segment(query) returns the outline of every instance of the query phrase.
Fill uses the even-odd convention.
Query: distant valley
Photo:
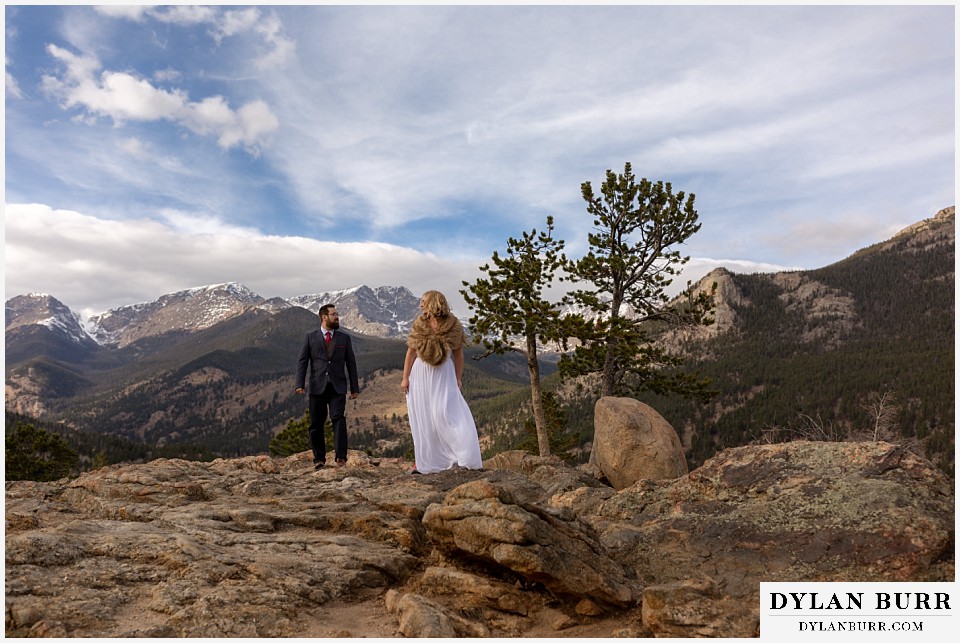
[[[305,333],[318,327],[317,311],[323,303],[336,304],[343,326],[353,334],[364,395],[348,404],[351,447],[403,456],[410,446],[405,425],[405,401],[398,385],[407,332],[419,309],[419,298],[405,287],[360,287],[281,300],[266,299],[240,284],[228,283],[171,293],[151,302],[121,307],[84,320],[50,294],[29,294],[6,301],[6,411],[74,433],[103,433],[149,447],[143,453],[194,457],[233,456],[264,452],[272,436],[305,413],[306,400],[293,394],[296,360]],[[518,357],[506,356],[469,363],[465,379],[473,384],[466,396],[474,400],[523,387],[527,373]]]

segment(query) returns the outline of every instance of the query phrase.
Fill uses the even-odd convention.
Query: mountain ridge
[[[45,325],[53,331],[60,330],[71,340],[82,345],[92,341],[102,347],[122,348],[142,339],[172,332],[194,332],[205,329],[252,309],[259,309],[272,313],[296,306],[317,313],[321,305],[331,303],[337,306],[343,326],[359,333],[381,337],[405,337],[414,317],[419,313],[419,299],[405,286],[358,286],[342,290],[296,296],[286,299],[275,297],[268,300],[237,281],[185,289],[165,294],[152,301],[126,305],[93,315],[85,320],[54,296],[46,293],[34,293],[12,297],[6,303],[6,332],[34,324]]]

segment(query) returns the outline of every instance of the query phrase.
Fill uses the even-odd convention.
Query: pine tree
[[[581,259],[564,264],[572,281],[590,284],[592,288],[572,291],[568,299],[586,311],[574,332],[582,344],[560,361],[561,373],[566,377],[600,373],[600,394],[605,396],[649,390],[658,393],[678,393],[704,399],[711,395],[708,380],[676,370],[684,362],[655,344],[654,331],[667,326],[705,325],[711,323],[707,316],[713,305],[712,293],[693,294],[689,281],[683,295],[672,301],[665,291],[690,257],[683,257],[676,248],[700,229],[693,194],[673,193],[672,184],[642,179],[636,182],[629,162],[620,176],[608,169],[599,197],[595,194],[589,180],[581,185],[581,193],[594,220],[594,231],[587,236],[591,248]]]
[[[5,480],[51,481],[66,477],[78,464],[78,453],[60,436],[38,428],[31,424],[16,422],[12,428],[5,432]]]
[[[525,355],[531,387],[531,400],[541,456],[550,455],[550,445],[543,405],[538,356],[538,340],[560,337],[561,313],[559,306],[545,299],[543,291],[551,286],[556,272],[566,259],[561,253],[565,242],[553,238],[553,217],[546,217],[546,231],[538,233],[536,229],[523,233],[521,239],[509,238],[504,256],[495,250],[490,263],[479,267],[488,277],[478,279],[472,284],[464,281],[465,290],[460,291],[468,305],[475,313],[468,322],[475,342],[482,342],[486,350],[474,359],[512,351]]]
[[[309,428],[310,420],[308,410],[301,418],[289,420],[285,429],[272,438],[268,448],[271,455],[284,457],[311,450],[309,435]],[[332,423],[328,417],[324,427],[326,442],[328,446],[333,444],[333,434]]]

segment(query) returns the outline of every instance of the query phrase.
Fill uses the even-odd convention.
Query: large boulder
[[[444,503],[430,506],[424,514],[423,522],[432,540],[445,552],[476,560],[499,569],[507,569],[530,582],[540,583],[555,595],[579,599],[586,598],[616,608],[630,608],[640,597],[640,589],[617,561],[609,557],[597,541],[591,529],[566,512],[518,502],[508,485],[483,479],[461,485],[448,494]]]
[[[594,419],[595,433],[593,448],[596,454],[595,462],[614,489],[625,489],[640,480],[668,480],[677,478],[688,473],[683,447],[675,430],[659,413],[649,406],[635,399],[615,397],[603,397],[596,403]]]

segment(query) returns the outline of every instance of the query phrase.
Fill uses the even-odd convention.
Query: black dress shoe
[[[320,470],[324,467],[324,463],[322,462],[318,462],[314,463],[314,468],[316,471]]]

